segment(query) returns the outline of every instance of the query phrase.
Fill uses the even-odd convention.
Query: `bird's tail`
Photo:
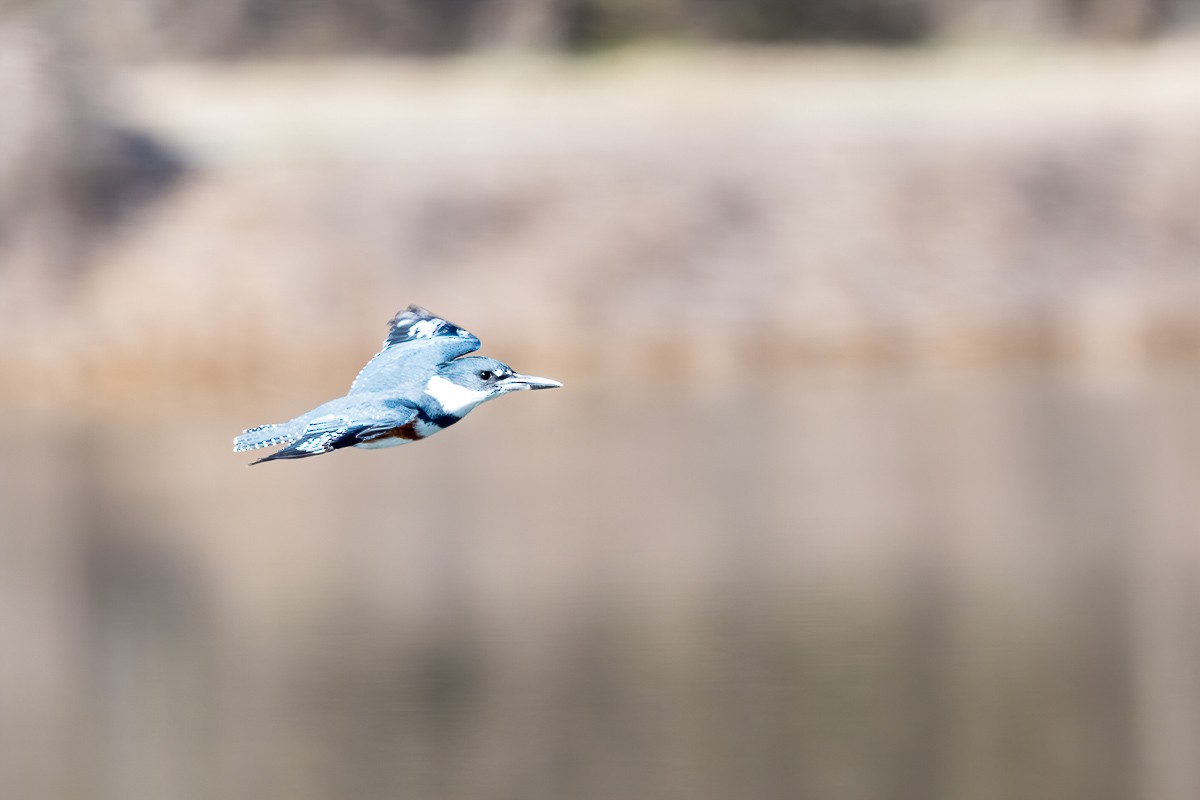
[[[303,430],[304,425],[296,419],[289,422],[264,425],[248,429],[234,439],[234,452],[240,452],[289,443],[295,440]]]

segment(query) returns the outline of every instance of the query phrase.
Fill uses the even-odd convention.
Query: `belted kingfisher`
[[[466,355],[480,348],[480,340],[466,330],[413,304],[393,318],[381,351],[366,364],[356,377],[347,395],[328,402],[289,421],[250,428],[234,439],[235,453],[286,443],[284,448],[251,464],[280,459],[306,458],[350,446],[371,449],[395,446],[426,438],[455,423],[480,404],[509,392],[562,387],[559,381],[516,373],[508,366],[494,359]]]

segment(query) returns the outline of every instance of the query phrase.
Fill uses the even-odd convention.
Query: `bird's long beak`
[[[562,383],[552,379],[515,373],[497,383],[507,391],[514,391],[558,388],[562,387]]]

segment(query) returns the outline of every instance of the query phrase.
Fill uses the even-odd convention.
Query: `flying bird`
[[[411,305],[392,319],[383,347],[360,371],[347,393],[289,421],[248,429],[234,439],[235,453],[283,444],[287,446],[251,464],[280,459],[296,459],[320,455],[346,447],[373,449],[396,446],[426,438],[456,423],[481,403],[511,392],[562,387],[560,381],[520,374],[498,360],[467,355],[479,349],[481,341],[468,331],[418,306]]]

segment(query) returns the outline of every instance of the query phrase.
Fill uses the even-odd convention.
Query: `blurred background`
[[[11,0],[0,5],[0,634],[0,797],[55,800],[617,798],[1193,800],[1200,795],[1200,372],[1200,4],[1186,0],[333,0]],[[567,386],[490,405],[428,444],[247,468],[230,439],[244,427],[285,419],[344,392],[399,307],[421,303],[481,336],[485,353]]]

